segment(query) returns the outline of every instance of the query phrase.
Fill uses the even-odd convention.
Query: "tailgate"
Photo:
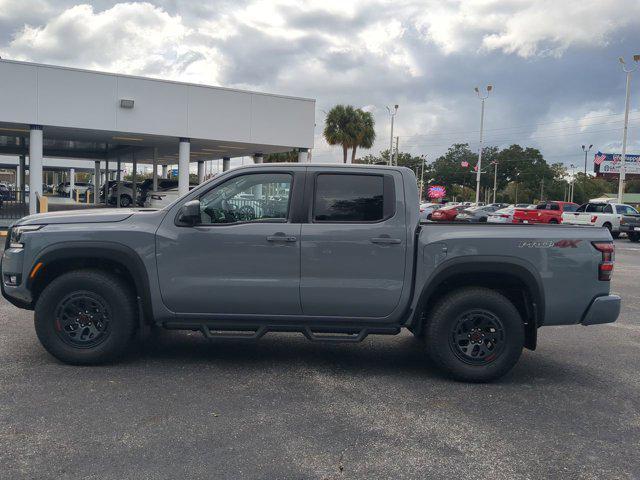
[[[592,225],[591,219],[594,214],[582,212],[564,212],[562,215],[563,223],[575,225]]]

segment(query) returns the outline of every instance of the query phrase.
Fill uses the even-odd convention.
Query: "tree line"
[[[481,190],[489,193],[489,198],[493,199],[494,176],[495,172],[497,189],[496,201],[512,203],[532,203],[542,200],[563,200],[569,197],[570,174],[563,163],[548,163],[538,149],[515,144],[502,149],[491,146],[483,149],[482,163]],[[423,182],[425,194],[429,185],[440,185],[446,187],[448,199],[454,197],[459,201],[471,201],[475,199],[477,153],[473,152],[466,143],[455,143],[445,153],[432,161],[404,152],[397,153],[397,164],[412,169],[416,175],[418,183]],[[575,203],[583,203],[592,198],[617,191],[617,182],[580,173],[575,174],[574,194],[573,199]],[[357,159],[355,163],[372,164],[388,164],[389,151],[385,150],[378,155],[368,155]],[[640,180],[628,181],[626,191],[631,193],[640,192]]]

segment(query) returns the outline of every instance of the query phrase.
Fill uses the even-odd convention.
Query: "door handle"
[[[372,243],[379,244],[400,244],[402,239],[398,239],[386,237],[375,237],[377,238],[372,238],[370,239]]]
[[[293,236],[277,235],[270,235],[266,237],[266,241],[273,242],[291,243],[297,241],[297,237]]]

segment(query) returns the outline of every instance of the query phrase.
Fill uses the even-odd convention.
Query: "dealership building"
[[[165,177],[167,165],[178,165],[178,188],[180,193],[188,192],[190,163],[197,163],[199,181],[204,180],[204,161],[222,160],[223,170],[229,169],[231,158],[249,156],[259,164],[267,154],[297,150],[300,161],[306,161],[313,146],[315,107],[315,100],[311,99],[247,91],[6,60],[0,60],[0,85],[3,100],[0,109],[0,155],[12,156],[12,161],[3,162],[0,156],[0,167],[17,168],[18,189],[24,185],[25,169],[29,171],[29,212],[36,212],[37,195],[42,195],[43,165],[48,163],[58,169],[65,161],[54,159],[73,159],[75,166],[80,159],[93,169],[96,179],[113,177],[120,174],[122,162],[137,164],[153,165],[154,184],[160,164]]]

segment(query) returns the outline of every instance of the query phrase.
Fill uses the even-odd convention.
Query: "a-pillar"
[[[255,164],[259,164],[263,163],[264,159],[263,155],[259,153],[255,153],[253,157],[253,160]]]
[[[179,148],[178,169],[178,192],[180,196],[185,195],[189,190],[189,175],[190,153],[190,138],[180,138]]]
[[[162,171],[161,176],[163,179],[167,179],[168,177],[168,165],[162,165]]]
[[[42,126],[38,125],[31,125],[30,129],[29,152],[30,159],[29,164],[29,212],[32,214],[37,212],[37,196],[42,194],[42,171],[43,149],[43,135]]]
[[[205,178],[205,162],[203,161],[198,161],[197,165],[198,169],[197,171],[198,175],[198,184],[202,184],[204,182]]]
[[[94,161],[94,176],[95,178],[93,188],[94,201],[94,205],[99,205],[99,192],[101,177],[100,161]]]
[[[223,171],[228,171],[230,168],[230,157],[223,157],[222,166]]]
[[[73,199],[74,198],[75,182],[75,169],[70,167],[69,172],[69,197]]]
[[[298,151],[298,162],[301,163],[307,163],[308,161],[308,149],[306,148],[299,148]]]

